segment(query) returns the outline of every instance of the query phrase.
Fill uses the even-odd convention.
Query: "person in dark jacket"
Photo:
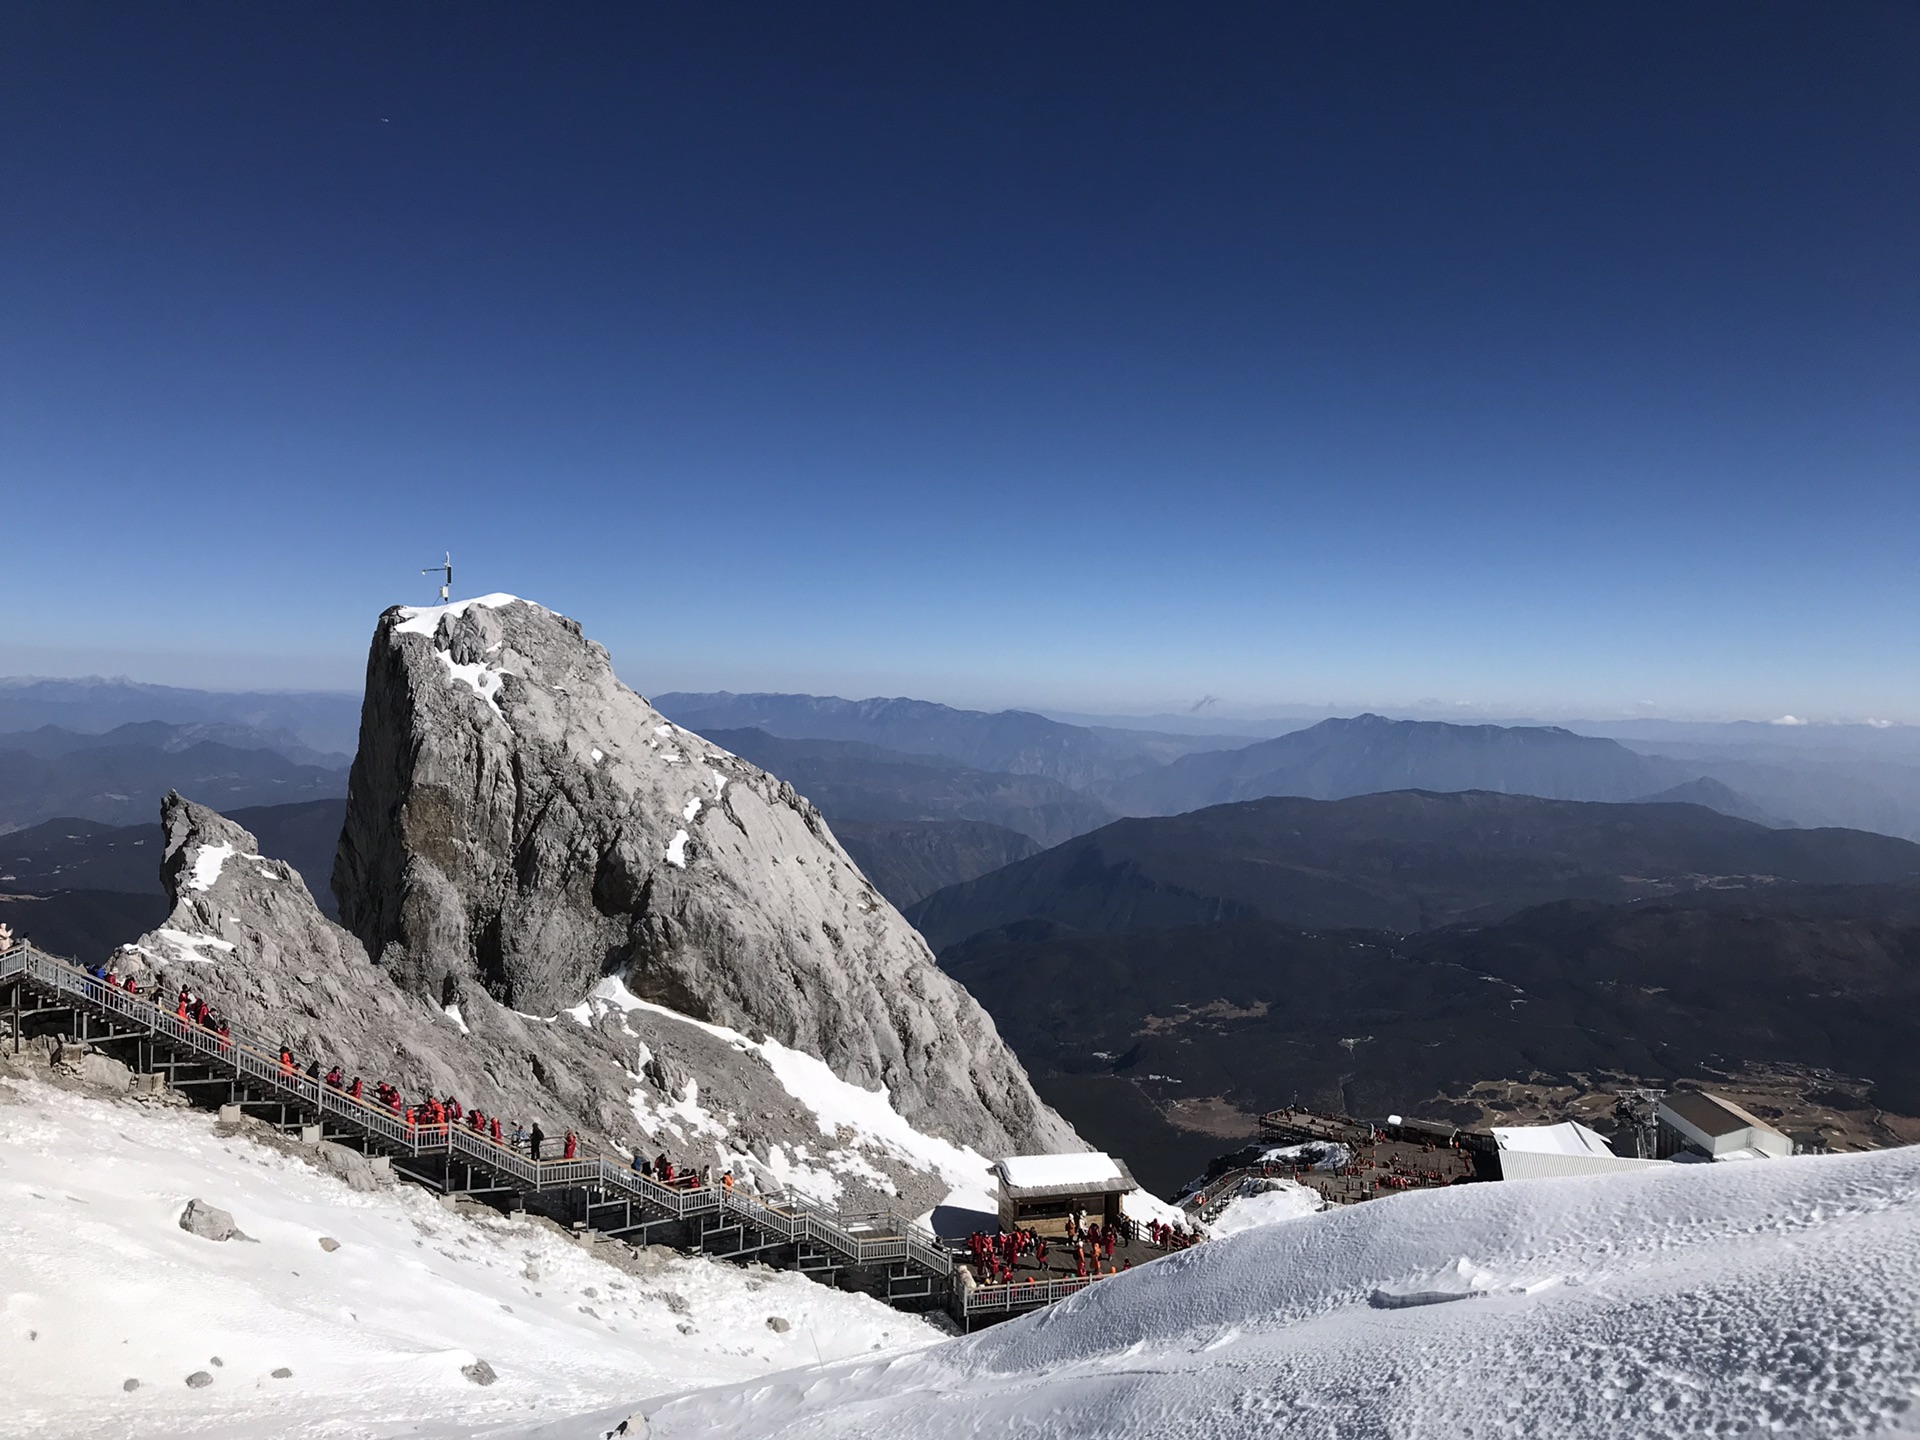
[[[531,1158],[537,1162],[542,1159],[542,1149],[545,1137],[537,1118],[532,1124],[529,1136]]]

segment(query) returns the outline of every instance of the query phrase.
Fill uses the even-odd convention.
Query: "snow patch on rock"
[[[211,844],[199,847],[193,856],[191,872],[187,880],[188,888],[201,893],[212,888],[219,878],[225,861],[233,856],[235,849],[231,844]]]

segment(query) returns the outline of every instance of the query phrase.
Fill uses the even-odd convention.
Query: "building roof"
[[[1524,1127],[1495,1127],[1492,1132],[1499,1150],[1507,1152],[1616,1158],[1605,1140],[1596,1132],[1573,1120],[1553,1125]]]
[[[1000,1159],[994,1166],[1004,1187],[1009,1193],[1034,1196],[1088,1194],[1132,1190],[1137,1186],[1123,1164],[1103,1152],[1082,1152],[1069,1154],[1014,1156]]]
[[[1715,1138],[1751,1128],[1769,1130],[1773,1128],[1737,1105],[1720,1097],[1697,1091],[1675,1091],[1664,1097],[1660,1103],[1666,1109],[1704,1134]]]

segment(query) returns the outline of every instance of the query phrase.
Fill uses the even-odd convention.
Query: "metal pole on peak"
[[[424,575],[442,574],[443,580],[439,590],[439,597],[442,603],[449,602],[453,570],[451,562],[450,552],[446,552],[440,564],[423,568],[421,572]]]

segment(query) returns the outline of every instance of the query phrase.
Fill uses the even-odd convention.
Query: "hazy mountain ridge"
[[[161,722],[171,725],[226,724],[289,735],[295,744],[323,753],[351,753],[358,725],[360,702],[358,691],[285,691],[227,692],[142,683],[119,677],[54,678],[17,676],[0,678],[0,731],[29,730],[49,725],[84,733],[102,733],[131,722]]]
[[[782,738],[751,729],[696,731],[706,739],[781,777],[812,801],[829,821],[876,822],[979,821],[1016,831],[1045,848],[1102,826],[1118,816],[1109,807],[1043,775],[981,771],[936,756],[911,754],[861,742]]]
[[[124,825],[149,820],[167,791],[184,786],[207,798],[207,803],[228,808],[278,804],[345,795],[347,772],[344,767],[296,763],[271,747],[238,745],[197,737],[192,728],[152,722],[93,737],[50,728],[7,736],[0,746],[0,830],[18,829],[60,816]]]
[[[1462,726],[1432,721],[1399,721],[1367,713],[1351,719],[1336,719],[1240,749],[1189,755],[1151,773],[1132,777],[1111,787],[1110,799],[1127,814],[1161,815],[1273,795],[1299,795],[1322,800],[1405,788],[1439,791],[1484,790],[1574,800],[1633,800],[1696,778],[1696,773],[1662,758],[1642,755],[1614,741],[1581,736],[1555,727]]]
[[[1484,793],[1403,791],[1329,801],[1277,796],[1173,816],[1126,819],[1001,870],[935,894],[909,908],[909,917],[938,950],[977,933],[1025,920],[1045,920],[1092,932],[1142,929],[1258,917],[1307,929],[1365,928],[1405,933],[1468,920],[1491,921],[1532,905],[1573,898],[1624,901],[1697,888],[1717,877],[1770,877],[1807,883],[1893,883],[1920,875],[1920,844],[1846,830],[1775,830],[1693,805],[1583,802]]]
[[[1062,724],[1028,711],[974,712],[910,698],[847,699],[799,694],[666,693],[655,698],[658,707],[677,722],[694,731],[756,729],[781,738],[859,741],[913,754],[940,756],[981,771],[1041,775],[1092,794],[1117,780],[1161,764],[1167,758],[1209,748],[1217,742],[1207,737],[1113,730],[1099,733],[1085,727]]]

